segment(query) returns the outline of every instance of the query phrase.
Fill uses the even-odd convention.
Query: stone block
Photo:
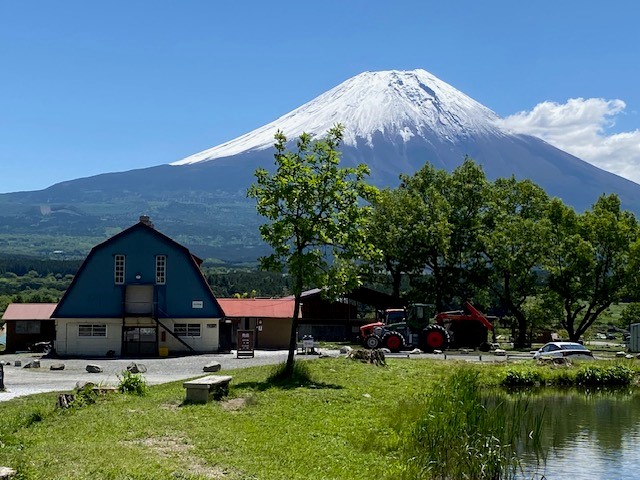
[[[92,364],[90,364],[86,366],[86,371],[90,373],[102,373],[103,369],[98,365]]]
[[[213,361],[215,362],[211,362],[203,367],[203,371],[206,372],[216,372],[221,370],[221,364],[218,362]]]
[[[132,362],[127,366],[127,370],[131,373],[145,373],[147,372],[147,368],[144,364],[140,364],[133,362]]]

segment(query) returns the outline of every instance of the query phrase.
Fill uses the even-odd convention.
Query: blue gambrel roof
[[[153,285],[155,311],[158,318],[218,318],[223,316],[223,311],[214,296],[199,267],[202,261],[196,257],[185,247],[143,222],[139,222],[92,248],[57,307],[53,314],[53,318],[118,318],[123,316],[123,308],[126,286],[131,285]],[[155,285],[155,255],[166,255],[167,282],[162,285]],[[114,279],[114,263],[115,255],[125,255],[125,285],[116,285]]]

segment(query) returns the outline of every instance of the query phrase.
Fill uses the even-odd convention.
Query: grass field
[[[56,408],[57,394],[43,394],[2,403],[0,413],[0,465],[17,469],[19,479],[278,479],[338,479],[395,478],[402,458],[402,445],[421,414],[417,407],[428,394],[440,391],[447,378],[457,371],[470,368],[465,362],[390,359],[386,367],[378,367],[344,358],[331,358],[305,362],[310,380],[301,379],[293,383],[280,383],[269,381],[273,366],[230,371],[233,376],[229,397],[223,401],[199,405],[182,405],[185,394],[180,382],[151,387],[145,396],[114,393],[98,398],[95,403],[65,410]],[[498,365],[477,365],[472,367],[484,389],[497,386],[511,367]]]

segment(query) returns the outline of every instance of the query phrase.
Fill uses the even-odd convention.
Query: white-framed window
[[[114,282],[119,285],[124,284],[125,278],[125,255],[120,254],[116,254],[114,261]]]
[[[174,332],[177,336],[186,337],[201,337],[201,323],[175,323],[174,326]]]
[[[158,255],[154,258],[156,258],[156,284],[160,285],[164,285],[166,282],[166,255]]]
[[[78,331],[80,337],[106,337],[106,333],[107,328],[106,324],[81,324]]]

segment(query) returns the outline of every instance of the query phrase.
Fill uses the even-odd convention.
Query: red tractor
[[[417,347],[426,352],[432,352],[437,349],[442,350],[449,348],[460,348],[464,347],[477,348],[483,351],[489,351],[488,334],[489,330],[493,330],[493,326],[487,317],[469,303],[465,302],[463,310],[437,313],[433,318],[433,322],[429,324],[429,317],[428,313],[433,311],[433,305],[412,304],[405,310],[386,310],[384,320],[399,318],[399,312],[403,312],[402,321],[391,322],[385,321],[368,324],[360,328],[360,337],[364,346],[369,349],[384,347],[395,353],[405,348],[413,348]]]

